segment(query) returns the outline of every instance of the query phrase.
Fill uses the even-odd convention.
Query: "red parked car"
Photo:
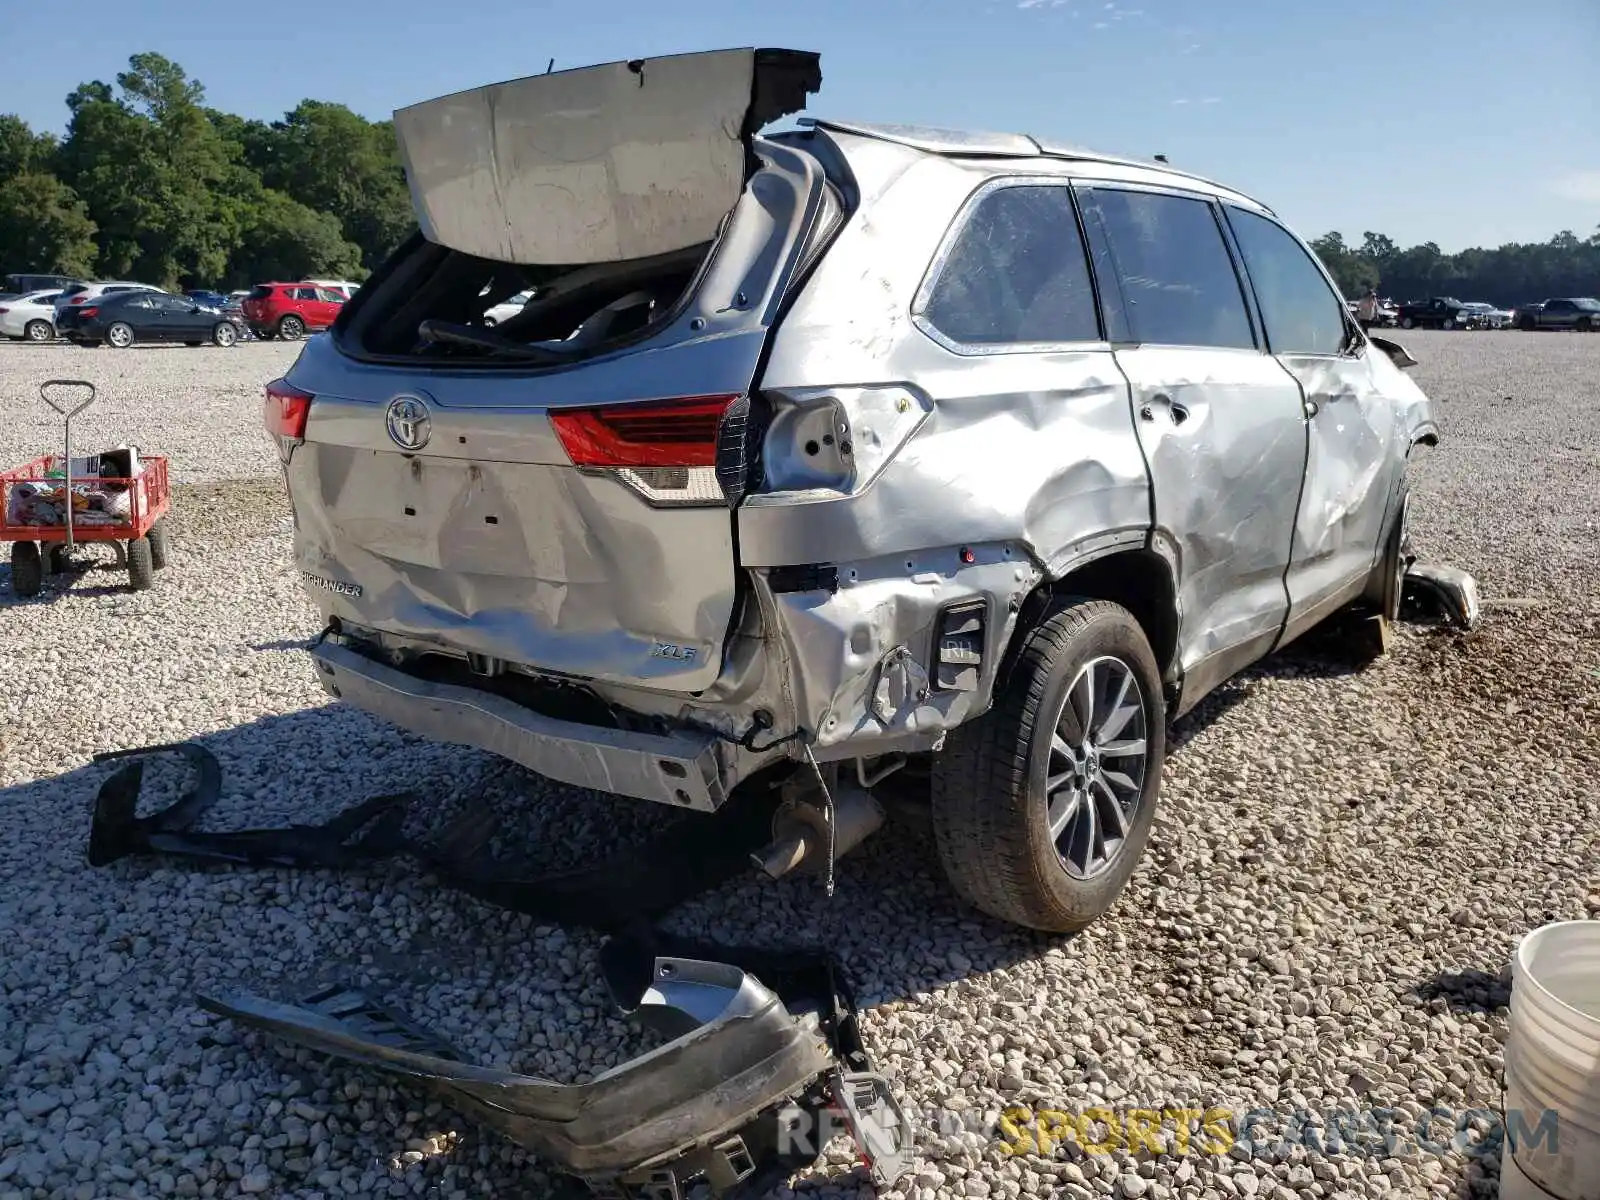
[[[306,283],[263,283],[253,288],[241,304],[242,312],[252,331],[260,338],[269,339],[280,336],[287,340],[295,340],[309,333],[327,329],[336,319],[345,300],[343,295],[329,288]]]

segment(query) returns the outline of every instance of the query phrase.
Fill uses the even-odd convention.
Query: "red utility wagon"
[[[80,542],[110,543],[128,572],[130,586],[137,591],[151,587],[155,570],[165,566],[167,542],[164,518],[170,506],[167,458],[121,449],[73,462],[70,422],[95,400],[95,385],[81,380],[49,380],[39,388],[46,403],[65,418],[64,453],[47,455],[0,474],[0,541],[10,541],[11,587],[17,597],[32,597],[40,592],[45,575],[65,571],[69,552]],[[53,398],[52,391],[78,388],[80,399],[75,404]]]

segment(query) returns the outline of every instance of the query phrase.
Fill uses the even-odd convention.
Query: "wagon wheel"
[[[44,551],[45,573],[52,576],[66,573],[70,568],[70,561],[68,557],[67,548],[64,543],[50,543]]]
[[[30,598],[39,594],[43,583],[43,567],[38,545],[31,541],[12,542],[10,557],[12,591],[18,598]]]
[[[152,586],[154,581],[154,565],[152,561],[152,546],[148,537],[141,537],[127,542],[127,566],[131,590],[139,591],[146,590]]]
[[[151,561],[154,569],[159,570],[164,569],[168,563],[169,537],[164,518],[157,520],[149,529],[146,536],[150,546]]]

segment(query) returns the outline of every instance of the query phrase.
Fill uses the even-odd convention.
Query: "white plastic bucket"
[[[1514,957],[1509,1029],[1505,1053],[1505,1133],[1502,1174],[1506,1175],[1504,1159],[1512,1158],[1522,1174],[1556,1200],[1600,1200],[1600,920],[1556,922],[1534,930],[1523,939]]]

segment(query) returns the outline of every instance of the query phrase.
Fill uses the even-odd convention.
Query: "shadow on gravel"
[[[12,591],[10,562],[0,562],[0,609],[11,608],[44,607],[56,603],[69,595],[86,598],[133,594],[127,585],[127,568],[117,564],[110,549],[97,550],[97,558],[79,557],[62,574],[46,576],[43,589],[34,597],[20,598]],[[85,585],[85,577],[90,577],[118,581]]]

